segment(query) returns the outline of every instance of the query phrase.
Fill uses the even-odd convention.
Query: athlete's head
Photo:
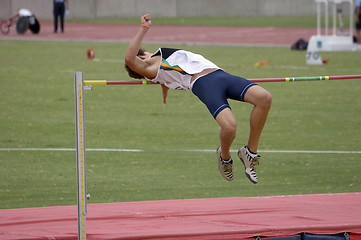
[[[129,67],[126,63],[125,66],[125,68],[131,78],[140,79],[144,79],[144,76],[142,76],[137,73],[131,69]],[[146,49],[140,48],[138,52],[137,56],[143,60],[147,58],[147,54],[148,55],[150,54],[144,50]]]

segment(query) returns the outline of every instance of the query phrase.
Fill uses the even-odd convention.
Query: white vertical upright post
[[[350,20],[349,25],[349,31],[350,37],[352,40],[353,42],[353,28],[354,24],[353,19],[354,14],[352,13],[354,13],[353,0],[350,0],[349,3],[349,8],[350,6],[349,13],[349,18],[350,16],[349,22]]]
[[[332,26],[333,33],[332,31],[333,36],[336,36],[337,32],[337,3],[335,2],[333,2],[333,28]]]
[[[87,205],[86,182],[86,170],[85,147],[85,140],[84,117],[84,91],[83,72],[74,72],[75,92],[75,98],[76,120],[76,151],[77,173],[77,190],[78,224],[78,240],[86,240],[86,225]]]
[[[328,15],[329,9],[329,3],[328,5],[329,1],[328,3],[329,0],[326,0],[325,3],[325,31],[324,35],[327,36],[328,36],[328,31],[329,25],[328,20],[329,22],[329,13]]]
[[[317,35],[320,36],[321,34],[321,3],[318,1],[316,1],[317,5]]]

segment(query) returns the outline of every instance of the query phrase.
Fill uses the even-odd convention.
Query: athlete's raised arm
[[[137,73],[146,77],[150,74],[147,72],[147,68],[149,64],[137,56],[139,50],[143,39],[147,32],[150,28],[151,24],[151,18],[150,14],[147,14],[141,17],[141,25],[137,33],[130,44],[127,50],[125,57],[125,62],[127,66]]]

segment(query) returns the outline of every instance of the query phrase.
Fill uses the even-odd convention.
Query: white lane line
[[[259,150],[259,152],[268,153],[295,153],[326,154],[361,154],[361,151],[327,151],[307,150]],[[74,148],[0,148],[0,151],[76,151],[76,149]],[[95,152],[145,152],[145,150],[141,149],[120,149],[98,148],[87,148],[86,151]],[[184,150],[167,150],[165,151],[184,152],[215,152],[215,150],[199,149],[186,149]],[[231,152],[236,152],[239,150],[231,150]]]

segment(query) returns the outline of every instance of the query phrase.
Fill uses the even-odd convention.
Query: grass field
[[[218,134],[219,128],[206,109],[191,92],[170,90],[167,104],[163,106],[160,87],[155,85],[145,86],[128,86],[96,87],[85,95],[86,142],[88,148],[142,149],[142,152],[87,152],[87,185],[91,198],[90,203],[192,198],[202,198],[352,192],[361,192],[361,154],[260,152],[263,159],[257,170],[260,184],[254,185],[245,178],[240,161],[235,162],[235,181],[226,182],[218,172],[215,152],[192,152],[183,150],[215,150],[219,144]],[[75,71],[83,71],[86,79],[128,80],[122,61],[127,45],[112,43],[9,41],[0,40],[0,53],[0,148],[75,148],[75,126],[73,76]],[[273,94],[273,105],[260,142],[259,150],[357,151],[361,151],[361,80],[342,80],[336,81],[260,84]],[[76,165],[74,151],[0,151],[0,208],[13,208],[76,204]],[[184,46],[168,45],[201,53],[229,72],[248,78],[360,74],[361,57],[359,52],[342,52],[322,53],[322,57],[329,60],[328,64],[320,66],[309,66],[305,64],[305,52],[294,52],[286,48],[206,46]],[[236,102],[230,102],[238,122],[238,132],[233,151],[247,143],[248,135],[248,118],[252,106]],[[85,53],[90,46],[95,49],[98,62],[86,60]],[[255,62],[267,60],[271,63],[264,67],[254,67]],[[145,45],[149,51],[157,50],[157,45]]]

